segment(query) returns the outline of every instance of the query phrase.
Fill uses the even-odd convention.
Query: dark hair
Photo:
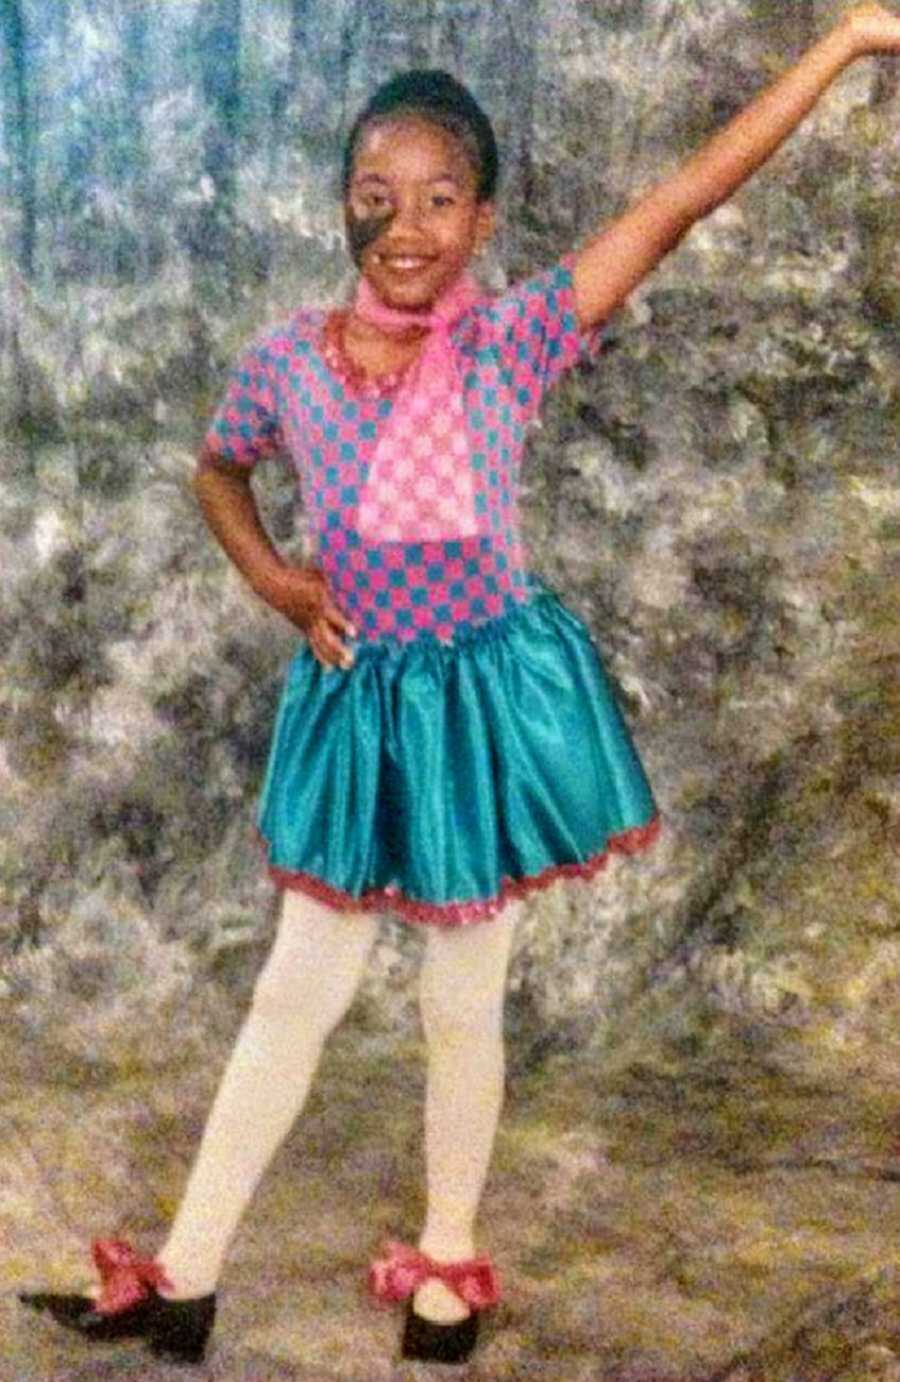
[[[440,69],[414,69],[395,76],[378,88],[353,123],[344,148],[342,178],[343,196],[348,193],[353,163],[362,134],[370,123],[389,116],[416,115],[452,133],[460,142],[471,160],[477,176],[477,197],[479,201],[490,201],[495,193],[499,172],[499,154],[491,122],[470,92],[450,74]]]

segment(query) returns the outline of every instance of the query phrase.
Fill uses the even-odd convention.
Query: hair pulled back
[[[495,194],[499,171],[499,154],[491,122],[468,89],[448,72],[438,69],[413,69],[393,77],[376,90],[353,123],[344,148],[342,175],[342,188],[345,198],[348,193],[356,150],[367,127],[383,119],[407,115],[420,117],[448,131],[460,141],[472,163],[477,177],[477,197],[480,202],[491,200]]]

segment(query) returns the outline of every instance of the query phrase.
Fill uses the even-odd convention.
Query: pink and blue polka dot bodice
[[[385,511],[373,507],[370,480],[374,452],[390,415],[401,376],[367,377],[356,371],[340,350],[340,314],[303,309],[255,344],[237,365],[207,437],[207,446],[225,458],[249,466],[279,451],[288,451],[297,473],[316,556],[337,599],[363,640],[406,643],[423,636],[450,641],[460,629],[481,625],[510,612],[529,598],[533,585],[525,564],[517,499],[526,428],[535,418],[546,390],[586,350],[596,350],[600,333],[581,336],[576,327],[570,260],[472,307],[451,330],[451,341],[462,389],[461,416],[448,425],[447,455],[430,459],[427,481],[414,482],[416,467],[411,463],[409,490],[397,494],[397,510],[411,514],[418,494],[447,488],[444,532],[431,504],[422,541],[397,540],[386,516],[383,535],[372,527],[371,514]],[[467,467],[454,483],[452,467]],[[415,530],[415,514],[400,530]],[[409,437],[410,455],[414,459],[416,438]]]

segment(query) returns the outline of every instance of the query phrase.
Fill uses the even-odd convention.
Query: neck
[[[482,295],[477,282],[470,274],[462,273],[430,304],[414,309],[392,308],[381,300],[366,277],[359,280],[353,306],[355,316],[389,334],[411,342],[418,339],[424,332],[430,332],[437,328],[441,331],[449,330]]]
[[[401,343],[418,341],[430,328],[427,322],[411,322],[407,325],[388,331],[381,324],[362,314],[354,304],[349,310],[349,318],[358,329],[360,335],[369,338],[377,338],[381,339],[388,336],[395,342]]]

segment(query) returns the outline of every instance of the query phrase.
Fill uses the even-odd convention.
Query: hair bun
[[[499,173],[499,153],[491,122],[470,91],[450,73],[442,69],[412,69],[395,75],[376,90],[353,123],[344,148],[342,186],[345,197],[349,188],[353,162],[359,142],[366,127],[374,121],[394,115],[419,115],[447,130],[460,140],[473,163],[477,176],[477,193],[479,201],[491,200],[495,194]]]

